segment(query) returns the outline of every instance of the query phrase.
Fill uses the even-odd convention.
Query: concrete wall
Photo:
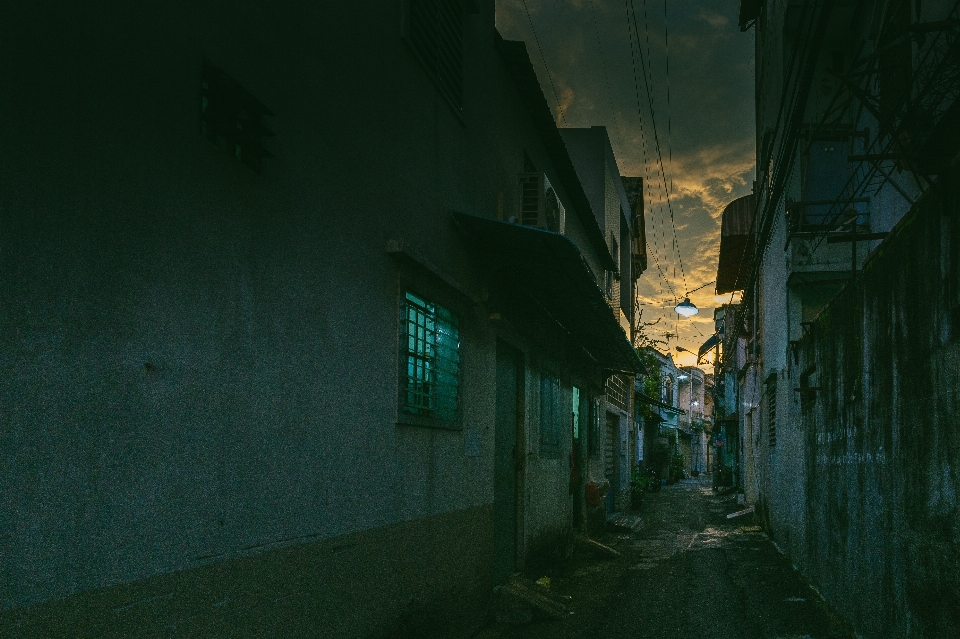
[[[456,115],[400,35],[401,2],[346,5],[333,12],[312,3],[273,5],[251,2],[227,10],[213,3],[167,3],[149,8],[33,2],[7,21],[0,84],[0,109],[11,126],[0,127],[0,227],[0,404],[3,408],[0,474],[2,561],[0,572],[0,634],[31,636],[47,625],[78,635],[108,606],[119,629],[139,618],[146,628],[189,621],[204,634],[219,634],[216,618],[249,629],[259,619],[286,619],[286,594],[310,609],[299,620],[324,637],[386,630],[412,602],[453,594],[474,602],[490,589],[495,337],[487,312],[445,282],[479,293],[485,284],[450,218],[451,210],[496,217],[501,200],[509,208],[525,151],[550,174],[549,158],[494,47],[493,1],[465,21],[464,113]],[[408,286],[460,313],[463,369],[461,431],[397,425],[398,303]],[[202,58],[220,66],[277,115],[264,122],[277,135],[265,144],[274,155],[258,176],[198,134]],[[443,274],[388,257],[387,240],[402,240]],[[351,625],[329,618],[329,610],[366,610],[385,601],[384,617]],[[190,609],[193,587],[215,594]],[[148,621],[137,612],[140,600],[159,611]],[[545,518],[562,525],[569,513],[559,507]],[[518,345],[528,354],[537,348],[522,334]],[[397,570],[386,575],[368,568],[382,564]],[[598,259],[581,243],[588,262]]]
[[[945,206],[932,191],[881,246],[855,284],[844,289],[801,342],[799,363],[792,368],[792,385],[820,387],[818,392],[796,397],[791,427],[805,468],[793,478],[805,495],[805,526],[783,541],[787,549],[824,595],[867,637],[954,637],[960,624],[960,478],[960,440],[956,426],[960,362],[960,227],[954,174],[940,183],[948,202]]]
[[[375,637],[476,623],[476,611],[483,608],[489,595],[492,509],[488,505],[451,514],[420,519],[325,540],[298,540],[272,547],[252,549],[240,556],[223,561],[211,559],[186,570],[157,574],[138,581],[89,590],[42,606],[12,610],[0,615],[0,635],[7,637],[66,637],[75,638],[173,636],[232,637]],[[464,552],[448,552],[452,539]]]
[[[934,198],[948,192],[957,175],[941,176],[941,188],[930,190],[917,217],[903,218],[909,207],[900,191],[915,200],[921,191],[909,171],[897,171],[882,187],[867,189],[870,231],[883,232],[896,227],[895,238],[856,244],[858,266],[865,268],[855,284],[843,284],[852,269],[850,243],[830,245],[784,234],[783,209],[774,211],[774,230],[762,262],[757,304],[760,356],[739,380],[744,490],[779,544],[865,637],[955,637],[958,605],[956,466],[957,442],[949,408],[955,404],[957,347],[957,231],[954,219],[941,216]],[[769,181],[784,128],[776,132],[773,155],[764,143],[778,118],[780,97],[792,47],[790,14],[800,16],[797,3],[768,2],[756,28],[758,185]],[[866,11],[852,4],[835,5],[804,114],[804,123],[817,123],[837,86],[829,68],[841,53],[849,64],[855,45],[865,43],[864,56],[874,48],[884,2]],[[916,22],[942,20],[951,3],[934,2],[911,6]],[[800,152],[783,190],[785,199],[802,200]],[[864,109],[848,127],[868,131],[871,142],[879,133],[876,120]],[[800,394],[794,389],[809,385],[822,390]],[[810,334],[800,324],[817,319]],[[954,199],[946,209],[955,216]]]

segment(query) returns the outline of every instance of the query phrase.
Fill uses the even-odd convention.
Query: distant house
[[[706,471],[706,454],[705,385],[705,375],[701,369],[695,366],[685,366],[680,368],[679,381],[678,405],[687,412],[678,419],[680,442],[680,453],[683,458],[684,468],[687,475],[699,474]]]
[[[635,404],[634,419],[638,433],[639,446],[637,460],[645,468],[652,468],[660,478],[667,479],[669,456],[680,453],[679,419],[688,412],[679,406],[680,396],[677,389],[681,373],[674,363],[671,353],[665,354],[651,347],[646,347],[643,351],[647,358],[657,362],[657,368],[648,370],[636,378],[634,388]]]
[[[634,283],[646,265],[631,257],[637,253],[632,237],[642,231],[642,194],[631,202],[623,183],[641,178],[622,178],[605,127],[596,126],[589,128],[563,128],[561,133],[600,229],[616,264],[616,269],[605,271],[603,275],[604,294],[614,316],[618,318],[627,336],[632,340],[635,294]],[[627,508],[630,502],[630,456],[636,445],[632,417],[632,378],[625,374],[614,374],[607,378],[601,418],[601,432],[596,447],[591,450],[591,479],[605,487],[606,510],[610,512]],[[640,248],[645,256],[645,245],[639,244]],[[634,214],[639,203],[639,214]]]
[[[634,374],[641,365],[615,308],[632,307],[632,287],[611,297],[611,274],[630,277],[636,242],[612,241],[546,104],[523,43],[502,41],[494,28],[494,3],[444,0],[438,13],[424,12],[420,3],[246,6],[225,12],[207,2],[132,10],[26,7],[8,20],[2,93],[9,96],[0,169],[0,294],[3,300],[0,363],[3,428],[0,534],[4,540],[0,590],[0,635],[7,637],[137,635],[358,637],[468,622],[506,576],[583,527],[583,479],[599,472],[588,450],[600,450],[607,376]]]

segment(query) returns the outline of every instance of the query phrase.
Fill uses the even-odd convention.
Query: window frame
[[[398,353],[397,386],[397,423],[454,430],[462,430],[463,396],[463,329],[463,313],[453,305],[440,301],[435,301],[437,296],[423,295],[417,287],[402,283],[400,290],[397,319]],[[455,321],[456,337],[455,362],[455,385],[454,406],[452,413],[438,414],[441,410],[437,405],[440,400],[438,391],[443,384],[435,377],[442,369],[435,364],[438,358],[436,341],[432,343],[434,353],[430,360],[434,362],[433,398],[434,406],[421,411],[409,410],[410,375],[409,370],[411,353],[410,346],[410,321],[409,310],[412,304],[422,308],[433,307],[432,315],[436,333],[440,333],[440,321],[438,317],[438,310],[442,311]],[[417,298],[423,305],[409,299],[408,295]],[[412,357],[423,358],[421,354],[414,352]]]
[[[776,373],[771,373],[765,383],[766,387],[764,395],[765,404],[766,422],[769,447],[772,449],[776,447],[777,441],[777,377]]]
[[[540,373],[540,403],[538,424],[539,438],[539,457],[547,459],[559,459],[563,437],[563,407],[564,403],[563,390],[563,384],[559,376],[545,368]],[[549,393],[544,391],[549,388]]]
[[[273,113],[235,79],[223,70],[204,59],[201,65],[201,79],[199,131],[202,136],[257,174],[261,174],[263,169],[262,160],[276,157],[264,147],[263,138],[275,136],[273,132],[266,128],[263,121],[264,117],[274,117]]]
[[[441,75],[445,62],[441,57],[442,43],[438,42],[436,59],[429,57],[416,34],[417,30],[415,5],[420,2],[427,2],[431,0],[403,0],[401,30],[402,36],[444,99],[458,117],[463,122],[463,105],[465,70],[464,49],[467,15],[473,12],[464,4],[463,0],[437,0],[438,22],[443,20],[445,15],[449,18],[452,11],[459,12],[459,84],[453,91],[448,87],[447,82]],[[445,22],[438,25],[436,33],[441,35],[445,32],[450,32],[449,24]]]

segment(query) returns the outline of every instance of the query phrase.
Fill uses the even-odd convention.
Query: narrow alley
[[[467,0],[98,2],[10,2],[0,26],[0,639],[422,639],[960,639],[960,14],[960,0]]]
[[[545,574],[529,574],[532,579],[548,576],[552,593],[569,599],[570,613],[566,619],[534,618],[527,623],[502,621],[470,634],[478,639],[583,639],[625,637],[644,639],[838,639],[855,637],[849,627],[839,619],[777,549],[749,514],[730,519],[726,516],[744,510],[733,494],[719,494],[711,488],[709,476],[681,481],[647,496],[640,512],[638,530],[611,530],[603,541],[623,556],[607,560],[581,553],[567,561],[541,571]]]

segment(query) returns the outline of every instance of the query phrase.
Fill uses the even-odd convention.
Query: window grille
[[[527,173],[520,176],[520,198],[519,223],[524,225],[535,226],[539,226],[540,222],[540,217],[542,190],[543,188],[540,174],[531,174]]]
[[[201,134],[259,174],[262,168],[262,159],[275,157],[263,147],[262,138],[275,135],[263,125],[263,116],[274,116],[270,110],[222,70],[205,62],[202,67],[201,114]]]
[[[463,11],[462,0],[410,0],[410,40],[432,78],[436,81],[441,92],[458,111],[462,110],[462,87],[463,77],[462,60],[463,38]]]
[[[607,402],[624,411],[628,411],[628,403],[627,382],[625,377],[621,375],[611,375],[606,382],[606,386]]]
[[[436,418],[447,421],[455,420],[457,416],[460,367],[459,346],[459,322],[457,316],[444,307],[427,301],[407,291],[401,317],[401,342],[404,346],[405,354],[401,379],[401,409],[404,413]]]
[[[770,447],[776,447],[776,403],[777,399],[776,394],[776,378],[774,377],[768,382],[767,391],[767,414],[768,420],[769,442]]]
[[[559,452],[563,417],[561,406],[560,381],[558,377],[545,372],[541,377],[540,390],[540,452],[542,457],[559,457]]]
[[[534,172],[524,172],[519,175],[519,191],[520,195],[519,214],[516,221],[520,224],[542,228],[555,232],[562,233],[564,229],[565,215],[565,209],[560,201],[556,191],[545,174]]]

